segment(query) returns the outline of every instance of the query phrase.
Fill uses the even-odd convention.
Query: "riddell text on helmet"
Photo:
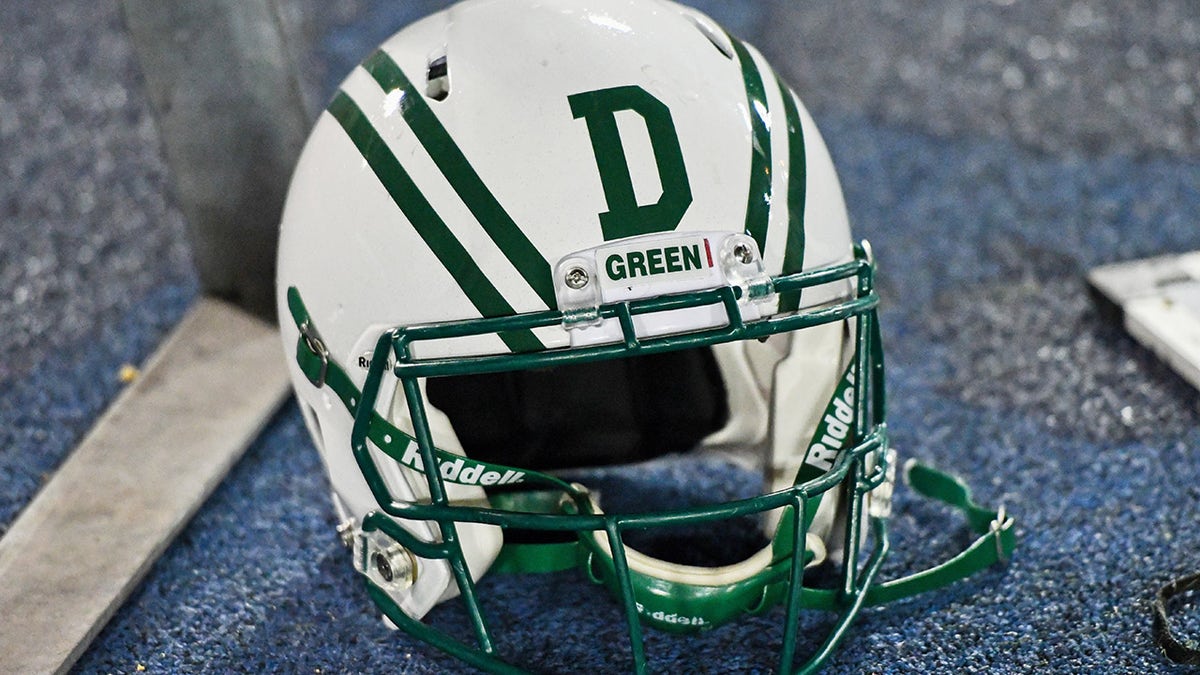
[[[635,602],[637,612],[641,615],[663,622],[676,625],[701,627],[711,625],[703,616],[687,616],[674,613],[668,613],[661,610],[648,610],[641,602]]]
[[[448,460],[438,458],[438,470],[442,478],[447,481],[464,485],[483,486],[510,484],[523,482],[524,472],[512,470],[498,471],[490,469],[487,465],[463,458]],[[410,440],[399,463],[424,474],[424,465],[417,442]]]
[[[831,401],[832,411],[828,409],[819,426],[823,433],[809,446],[804,462],[825,471],[831,469],[841,450],[845,445],[854,420],[854,409],[853,404],[856,388],[853,384],[853,369],[847,373],[846,384],[843,388],[840,396],[835,396]]]

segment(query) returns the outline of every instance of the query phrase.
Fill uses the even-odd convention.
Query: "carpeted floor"
[[[763,49],[793,81],[812,109],[838,164],[857,235],[870,238],[880,259],[892,429],[899,451],[964,475],[983,503],[1004,503],[1018,521],[1021,544],[1011,564],[939,592],[867,612],[829,668],[829,672],[1175,673],[1150,641],[1149,599],[1160,583],[1200,567],[1200,396],[1095,311],[1082,278],[1097,263],[1200,248],[1200,5],[1172,0],[1136,8],[1115,0],[1065,3],[957,2],[808,4],[710,1],[694,3]],[[136,64],[113,3],[0,3],[0,371],[0,534],[119,391],[118,368],[145,360],[197,293],[181,216],[174,202]],[[324,477],[294,405],[283,410],[79,662],[79,672],[464,672],[460,664],[383,626],[336,541]],[[623,672],[629,664],[617,604],[573,572],[545,577],[489,577],[481,586],[493,599],[485,607],[522,663],[552,672]],[[350,67],[392,31],[444,1],[302,0],[287,4],[313,101],[323,100]],[[768,672],[780,637],[778,612],[687,639],[651,632],[646,640],[654,672]],[[889,577],[934,561],[969,540],[958,521],[899,490]],[[643,481],[682,484],[715,494],[744,487],[752,480],[727,464],[703,463],[684,470],[662,463],[626,473]],[[1200,601],[1193,599],[1177,608],[1181,630],[1200,640]],[[801,643],[814,646],[831,621],[820,614],[804,619]],[[462,625],[462,610],[448,605],[433,613],[439,625]]]

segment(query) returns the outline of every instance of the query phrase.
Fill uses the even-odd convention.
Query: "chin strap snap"
[[[307,361],[308,367],[302,367],[306,376],[313,385],[320,388],[325,385],[329,367],[329,352],[323,340],[313,325],[311,319],[307,318],[298,325],[303,344],[308,350],[310,357]],[[304,366],[306,361],[302,359],[300,363]]]

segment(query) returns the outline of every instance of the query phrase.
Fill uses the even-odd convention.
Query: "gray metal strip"
[[[288,376],[276,328],[225,302],[201,298],[148,363],[139,378],[120,395],[0,541],[0,673],[27,674],[65,671],[70,667],[262,429],[288,392]]]
[[[1159,294],[1163,287],[1180,280],[1192,278],[1185,263],[1193,254],[1177,255],[1168,255],[1109,264],[1089,270],[1086,281],[1094,288],[1117,305],[1123,305],[1132,299]]]
[[[1200,250],[1187,253],[1171,255],[1111,264],[1092,269],[1087,276],[1088,282],[1098,293],[1100,300],[1115,308],[1125,327],[1134,338],[1151,350],[1193,386],[1200,388]]]
[[[175,190],[191,235],[195,262],[205,290],[267,317],[274,315],[274,274],[279,220],[289,180],[310,125],[299,82],[298,67],[290,52],[275,0],[121,0],[125,21],[138,56],[159,127]]]

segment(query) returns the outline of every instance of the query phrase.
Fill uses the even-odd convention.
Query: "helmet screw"
[[[353,521],[347,520],[339,524],[336,529],[340,541],[344,547],[349,548],[353,546],[355,535]]]
[[[564,277],[564,281],[569,288],[576,290],[582,289],[589,283],[590,278],[587,272],[580,267],[573,267],[567,271]]]
[[[754,258],[751,248],[746,244],[736,244],[732,250],[734,256],[740,263],[747,264],[753,262]]]
[[[399,581],[407,581],[411,583],[413,575],[413,560],[410,553],[397,543],[387,548],[374,552],[372,556],[372,562],[383,581],[390,584]]]
[[[378,552],[374,554],[374,560],[377,570],[382,578],[387,582],[391,583],[394,579],[394,573],[390,563],[387,557],[381,553]]]

